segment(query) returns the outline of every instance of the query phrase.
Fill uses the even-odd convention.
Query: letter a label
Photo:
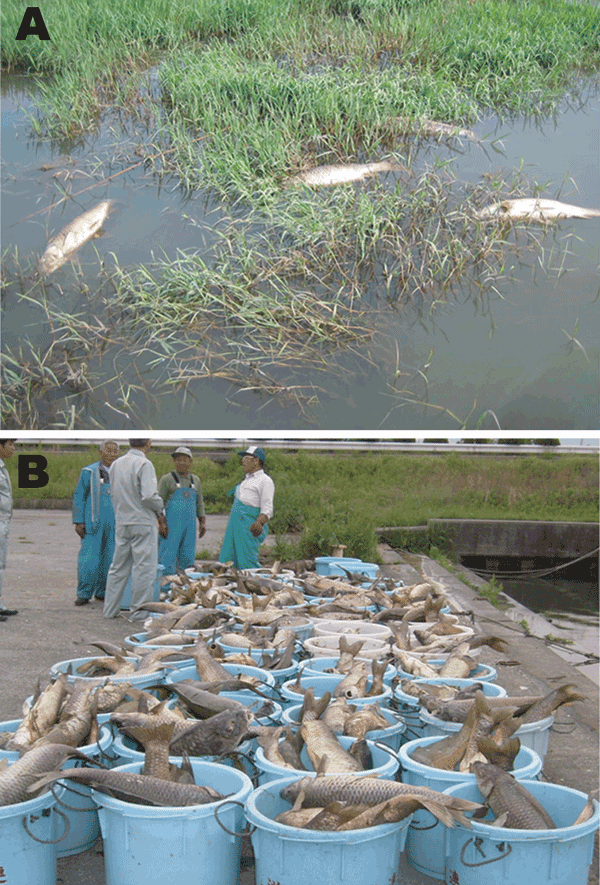
[[[18,40],[25,40],[29,36],[37,36],[41,40],[51,40],[43,18],[41,11],[39,7],[27,7],[15,39]]]

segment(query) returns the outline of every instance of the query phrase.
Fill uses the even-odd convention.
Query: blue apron
[[[165,567],[164,574],[169,575],[176,574],[177,564],[182,570],[194,565],[196,546],[196,517],[197,493],[195,488],[182,488],[180,483],[175,474],[176,489],[169,499],[165,509],[168,528],[168,537],[164,539],[159,537],[159,563]],[[189,481],[193,482],[191,473]]]
[[[102,476],[97,465],[92,465],[90,472],[90,481],[89,494],[84,506],[85,513],[83,519],[77,518],[77,520],[85,523],[86,533],[81,542],[78,558],[78,579],[77,598],[90,599],[94,594],[99,600],[104,598],[107,577],[114,553],[115,539],[115,525],[113,504],[110,494],[110,485]]]
[[[254,537],[250,531],[250,527],[256,519],[260,513],[260,507],[243,504],[238,497],[238,485],[235,489],[235,496],[219,558],[221,562],[233,561],[234,568],[259,568],[258,556],[260,545],[268,533],[268,526],[264,526],[261,533],[258,537]]]

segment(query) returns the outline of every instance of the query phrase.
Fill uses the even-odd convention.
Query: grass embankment
[[[474,457],[452,453],[445,457],[364,453],[333,456],[301,452],[297,454],[276,451],[268,452],[267,471],[276,483],[275,514],[269,528],[276,534],[301,533],[297,546],[279,542],[279,554],[286,557],[328,555],[332,543],[346,544],[346,554],[370,561],[377,554],[373,528],[386,525],[410,526],[425,524],[431,518],[518,519],[595,522],[598,518],[598,461],[594,456],[561,456],[551,453],[509,460]],[[7,462],[17,498],[71,498],[82,467],[97,459],[97,450],[75,454],[59,454],[40,449],[48,459],[51,482],[42,490],[17,489],[16,458]],[[234,454],[221,466],[198,454],[191,468],[201,479],[207,513],[228,513],[231,503],[226,493],[243,477],[238,457]],[[172,469],[171,455],[150,452],[158,477]],[[443,537],[430,538],[437,548],[444,548]],[[37,451],[35,447],[18,446],[18,452]]]
[[[163,370],[160,384],[168,389],[215,377],[296,403],[301,410],[319,396],[319,372],[335,368],[334,354],[365,343],[386,321],[375,316],[375,308],[426,298],[425,311],[459,287],[482,299],[510,275],[509,252],[540,247],[535,236],[518,245],[500,229],[474,223],[471,209],[504,196],[536,195],[542,188],[510,172],[468,190],[449,169],[413,167],[412,158],[419,147],[418,122],[427,118],[465,126],[492,110],[504,114],[550,112],[581,76],[600,69],[600,9],[592,4],[552,0],[507,3],[503,0],[314,0],[109,0],[92,6],[87,0],[58,0],[41,8],[52,41],[13,40],[24,10],[21,4],[8,0],[2,6],[2,67],[37,74],[40,114],[31,121],[36,132],[63,138],[95,130],[115,112],[139,118],[148,170],[173,170],[184,187],[211,189],[233,218],[213,255],[180,254],[134,270],[118,266],[100,284],[115,288],[93,318],[58,313],[51,283],[32,282],[16,256],[8,274],[24,297],[39,304],[52,342],[39,357],[34,347],[4,354],[3,417],[8,426],[50,425],[36,404],[56,386],[94,394],[107,380],[94,371],[108,344]],[[289,176],[316,164],[381,158],[391,154],[408,168],[391,182],[388,175],[360,186],[316,191],[285,187]],[[141,392],[131,385],[108,396],[136,423],[142,418],[130,408]],[[410,388],[399,389],[397,371],[392,392],[399,404],[423,399]],[[542,259],[547,269],[557,260],[552,246]],[[466,426],[460,416],[449,415],[454,424]]]

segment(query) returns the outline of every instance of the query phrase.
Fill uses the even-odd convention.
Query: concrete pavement
[[[100,601],[75,608],[76,566],[79,541],[72,527],[70,511],[16,510],[12,521],[3,596],[5,606],[19,609],[19,614],[0,624],[0,720],[20,718],[23,700],[33,692],[38,675],[46,675],[50,666],[60,660],[97,653],[89,643],[90,639],[121,640],[135,629],[123,618],[104,620]],[[492,632],[507,639],[510,647],[504,655],[484,648],[480,659],[498,668],[498,681],[511,693],[545,693],[566,682],[573,683],[588,697],[587,702],[560,709],[543,770],[548,779],[587,792],[598,786],[598,687],[575,666],[560,657],[540,639],[525,635],[509,616],[501,612],[433,560],[422,557],[400,557],[387,550],[385,570],[411,583],[428,574],[443,584],[459,610],[470,612],[480,632]],[[59,882],[63,885],[105,885],[101,840],[96,846],[83,854],[59,860]],[[228,518],[207,516],[208,531],[198,546],[217,555]],[[398,880],[417,885],[434,885],[434,880],[413,871],[403,857]],[[240,885],[256,885],[252,865],[241,873]],[[589,885],[598,885],[597,858],[589,878]],[[477,585],[478,579],[469,572],[469,581]]]

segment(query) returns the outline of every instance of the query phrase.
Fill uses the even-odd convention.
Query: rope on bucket
[[[240,758],[244,759],[252,769],[253,773],[248,775],[250,778],[255,788],[258,786],[258,780],[261,774],[261,771],[255,763],[251,756],[238,750],[233,750],[221,754],[215,757],[216,762],[219,762],[225,759],[232,759],[234,763],[238,763],[239,770],[243,770],[243,767],[240,761]]]
[[[70,822],[68,818],[60,809],[54,807],[50,809],[46,809],[42,814],[42,816],[46,816],[53,811],[61,817],[62,817],[65,825],[65,831],[61,836],[53,840],[45,840],[36,836],[28,829],[26,816],[23,817],[22,822],[24,829],[31,838],[40,843],[45,844],[56,844],[66,838],[70,830]],[[32,821],[38,819],[38,816],[30,815]]]
[[[492,863],[507,857],[512,851],[512,846],[503,842],[496,844],[496,848],[502,853],[495,857],[471,863],[466,861],[464,858],[464,854],[469,844],[473,842],[475,847],[484,858],[485,856],[480,846],[484,840],[479,837],[468,840],[462,847],[460,855],[460,859],[464,866],[469,867],[477,867]]]
[[[89,793],[79,792],[72,784],[64,782],[60,782],[57,784],[51,784],[49,788],[57,803],[70,811],[81,812],[89,812],[97,810],[98,806],[94,803],[89,807],[78,807],[72,806],[65,802],[63,798],[57,795],[54,788],[59,785],[67,791],[67,790],[82,798],[88,798],[93,802]]]
[[[240,833],[234,832],[230,830],[223,824],[218,815],[218,810],[227,804],[238,805],[244,810],[244,803],[235,800],[227,799],[217,805],[212,811],[217,822],[225,832],[232,836],[242,838],[253,833],[256,829],[256,825],[251,825],[252,828]]]

